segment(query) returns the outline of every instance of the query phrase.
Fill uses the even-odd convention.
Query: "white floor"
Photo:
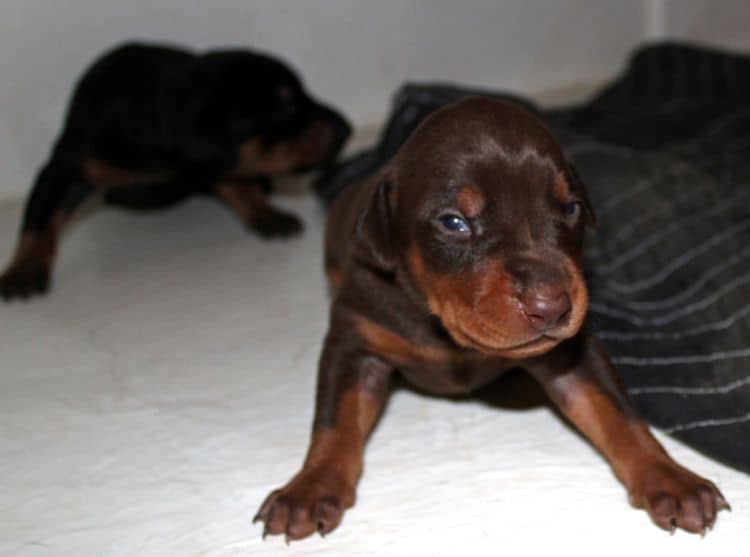
[[[265,243],[248,234],[219,206],[205,200],[192,201],[172,211],[145,216],[109,211],[96,212],[74,229],[64,243],[52,295],[29,302],[0,305],[0,556],[342,555],[433,556],[535,555],[537,551],[650,555],[665,551],[682,556],[746,550],[750,528],[750,478],[713,462],[667,438],[664,444],[684,463],[717,482],[734,507],[705,539],[678,532],[673,538],[651,525],[645,513],[630,509],[624,492],[600,457],[545,407],[513,408],[520,382],[507,381],[504,407],[426,398],[404,390],[396,393],[370,443],[358,503],[334,533],[285,546],[281,538],[261,539],[261,526],[249,522],[267,492],[287,480],[301,462],[309,433],[318,350],[326,327],[327,303],[321,268],[322,212],[309,194],[280,196],[280,202],[304,215],[308,227],[303,239]],[[12,249],[21,204],[0,204],[0,258]]]

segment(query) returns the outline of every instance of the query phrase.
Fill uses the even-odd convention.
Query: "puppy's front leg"
[[[292,214],[277,208],[270,203],[264,190],[270,188],[270,182],[266,188],[267,179],[253,180],[225,180],[213,185],[213,192],[221,201],[238,215],[248,229],[256,232],[263,237],[288,237],[301,233],[304,226],[301,220]]]
[[[362,352],[349,331],[338,335],[333,326],[326,339],[319,369],[315,415],[311,442],[302,469],[286,486],[271,493],[262,505],[255,519],[264,521],[264,534],[285,534],[287,540],[304,538],[317,531],[323,536],[340,524],[344,510],[354,505],[356,486],[362,470],[363,452],[366,439],[374,426],[388,396],[388,388],[392,367],[379,359]]]
[[[712,527],[718,512],[729,507],[722,495],[713,483],[697,475],[676,463],[652,435],[647,426],[639,417],[629,401],[615,370],[603,348],[593,336],[582,333],[584,337],[570,341],[574,344],[559,347],[560,357],[544,360],[537,366],[531,365],[528,369],[539,381],[557,407],[592,443],[608,460],[614,472],[627,488],[632,506],[646,510],[656,525],[671,531],[678,527],[694,533],[703,533]]]

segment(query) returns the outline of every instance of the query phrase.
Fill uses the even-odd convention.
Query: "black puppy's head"
[[[351,133],[351,127],[344,117],[334,109],[313,99],[305,89],[300,79],[290,67],[273,57],[243,50],[213,52],[200,58],[194,79],[207,92],[198,111],[201,128],[210,129],[225,143],[240,147],[242,163],[247,170],[263,176],[305,171],[326,166],[333,162]]]
[[[387,168],[371,205],[364,215],[359,232],[381,265],[390,265],[405,278],[458,344],[490,355],[519,359],[541,355],[580,330],[587,310],[588,296],[580,267],[584,225],[594,221],[582,182],[577,179],[552,136],[535,116],[515,104],[473,97],[447,107],[431,115],[412,135]]]

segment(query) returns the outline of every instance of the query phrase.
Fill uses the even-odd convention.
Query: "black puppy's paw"
[[[9,301],[15,298],[26,299],[34,295],[46,293],[49,289],[50,283],[50,272],[44,265],[24,264],[10,266],[0,277],[0,295],[4,300]]]
[[[304,228],[303,222],[293,214],[280,211],[275,209],[263,211],[254,217],[250,228],[261,236],[267,238],[271,238],[275,237],[282,238],[288,238],[300,234]]]

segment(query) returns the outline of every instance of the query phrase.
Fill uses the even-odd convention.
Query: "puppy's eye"
[[[443,215],[438,218],[438,221],[445,230],[455,234],[468,235],[471,233],[471,229],[465,219],[460,215],[453,213],[449,213]]]
[[[577,201],[571,201],[564,206],[564,212],[566,216],[571,219],[575,218],[580,212],[581,204]]]

